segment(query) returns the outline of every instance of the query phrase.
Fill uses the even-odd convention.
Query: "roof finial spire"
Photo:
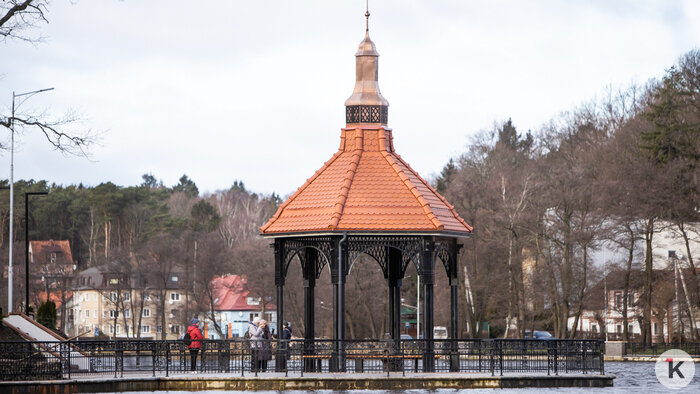
[[[366,0],[366,11],[365,15],[366,19],[366,32],[368,32],[369,28],[369,20],[370,14],[368,8],[368,1],[370,0]]]

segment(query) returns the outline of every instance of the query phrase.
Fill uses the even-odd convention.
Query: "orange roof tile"
[[[261,229],[262,235],[270,235],[300,232],[357,231],[444,232],[468,234],[473,230],[457,213],[447,201],[394,152],[391,130],[381,125],[359,124],[342,130],[340,149],[281,206],[273,216]]]

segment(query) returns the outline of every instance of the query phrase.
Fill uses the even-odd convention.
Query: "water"
[[[485,389],[453,390],[449,389],[437,390],[419,390],[397,391],[371,390],[359,390],[343,392],[335,392],[328,390],[318,390],[319,394],[341,393],[354,394],[397,394],[401,393],[420,394],[444,394],[461,392],[469,394],[474,393],[522,393],[529,394],[543,392],[562,393],[575,393],[580,394],[585,392],[604,393],[661,393],[665,392],[678,393],[700,393],[700,363],[695,363],[695,375],[691,384],[682,390],[668,390],[658,382],[654,371],[655,363],[651,362],[605,362],[606,374],[616,375],[613,388],[568,388],[544,389],[540,388],[524,389]],[[157,391],[153,393],[172,394],[188,394],[192,392],[162,391]],[[283,391],[284,394],[303,394],[308,391],[293,391]],[[229,393],[233,391],[206,391],[207,394],[217,394]],[[258,391],[254,393],[265,394],[281,393],[277,391]]]

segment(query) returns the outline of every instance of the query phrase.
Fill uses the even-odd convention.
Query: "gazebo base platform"
[[[615,377],[611,375],[585,374],[552,376],[531,374],[508,374],[504,376],[495,376],[479,373],[422,373],[403,376],[399,373],[384,374],[308,373],[303,376],[284,376],[284,373],[265,373],[258,376],[233,377],[229,374],[191,375],[180,375],[164,377],[93,378],[56,381],[14,382],[0,382],[0,391],[11,393],[28,393],[39,392],[48,394],[59,393],[145,391],[170,391],[233,390],[237,391],[252,390],[416,390],[505,388],[612,387]]]

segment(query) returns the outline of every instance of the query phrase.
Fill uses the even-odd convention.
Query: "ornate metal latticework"
[[[449,249],[450,245],[443,241],[438,243],[435,253],[437,259],[441,261],[444,267],[448,277],[452,277],[450,267],[450,253]]]
[[[346,124],[359,123],[373,123],[388,124],[388,106],[380,105],[354,105],[350,106],[346,106]]]
[[[315,273],[315,277],[319,278],[322,271],[326,265],[330,265],[333,258],[334,240],[330,237],[313,237],[311,238],[298,238],[285,240],[282,252],[282,257],[284,264],[284,277],[286,275],[289,265],[295,256],[298,257],[303,267],[307,264],[306,258],[304,253],[306,249],[315,249],[318,253],[318,257],[316,260]]]
[[[346,274],[350,272],[350,268],[359,257],[363,253],[372,257],[380,266],[385,275],[387,274],[387,268],[388,248],[393,248],[401,252],[402,258],[401,277],[410,262],[413,262],[418,272],[421,272],[421,257],[420,253],[423,244],[421,237],[411,237],[361,236],[351,236],[348,240],[349,263],[346,268]]]

